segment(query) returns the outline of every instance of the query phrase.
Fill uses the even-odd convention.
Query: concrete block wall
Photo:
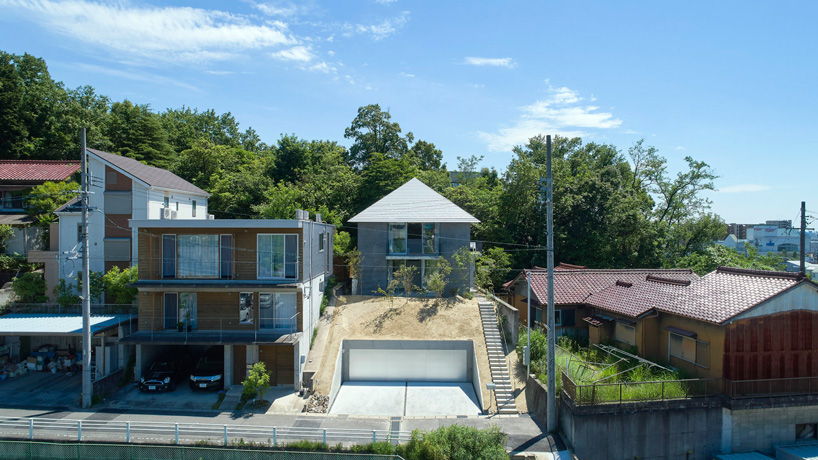
[[[729,413],[732,436],[730,444],[732,452],[738,452],[759,451],[770,454],[774,454],[774,445],[792,443],[796,441],[796,424],[818,423],[818,401],[813,405],[754,408],[741,410],[736,408]]]

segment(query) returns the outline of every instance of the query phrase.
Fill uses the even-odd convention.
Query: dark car
[[[223,388],[224,384],[223,374],[224,368],[224,355],[221,347],[210,347],[199,359],[193,371],[191,372],[189,380],[190,388],[194,390],[219,390]]]
[[[168,354],[160,357],[153,362],[148,370],[140,380],[139,387],[141,391],[174,391],[177,385],[184,377],[185,373],[180,359],[174,355]]]

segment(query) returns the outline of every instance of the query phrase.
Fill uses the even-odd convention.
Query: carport
[[[66,357],[71,353],[81,355],[82,349],[82,316],[70,314],[8,314],[0,317],[0,335],[3,343],[0,347],[0,357],[8,370],[14,363],[25,362],[29,356],[44,356],[50,360]],[[129,315],[102,315],[91,317],[92,351],[92,361],[95,370],[94,379],[98,380],[123,368],[128,358],[127,348],[116,343],[124,325],[127,329],[131,319]],[[48,371],[35,359],[33,370]],[[53,351],[45,352],[39,351],[46,345],[54,346]],[[25,379],[28,375],[22,375],[14,379]],[[82,365],[79,358],[75,364]],[[17,373],[9,371],[9,376]]]
[[[344,340],[339,351],[330,399],[330,413],[364,415],[405,416],[475,415],[482,412],[482,397],[473,341],[467,340]]]

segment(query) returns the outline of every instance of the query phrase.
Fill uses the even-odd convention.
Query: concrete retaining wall
[[[641,460],[666,459],[695,460],[708,460],[721,451],[722,429],[722,408],[720,399],[689,401],[657,401],[611,405],[575,406],[566,396],[561,399],[559,419],[563,439],[572,446],[576,455],[583,460],[637,458]]]
[[[725,449],[736,452],[758,451],[773,455],[775,445],[792,443],[796,441],[796,425],[803,424],[812,424],[818,422],[818,397],[780,397],[778,398],[761,398],[754,400],[745,400],[733,401],[730,409],[725,409],[725,425],[729,426],[729,431],[725,430],[725,438],[722,443]]]

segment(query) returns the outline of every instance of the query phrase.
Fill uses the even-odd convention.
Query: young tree
[[[357,290],[357,285],[360,281],[361,269],[361,264],[363,260],[361,252],[356,247],[347,253],[346,257],[349,271],[349,275],[352,281],[352,295],[356,294]]]
[[[414,284],[414,280],[417,273],[417,267],[408,265],[404,265],[394,272],[393,279],[397,279],[403,289],[405,297],[410,297],[413,291],[419,287]]]
[[[46,290],[46,285],[44,280],[42,274],[38,273],[28,272],[14,278],[12,282],[12,288],[18,302],[25,303],[35,303],[46,302],[47,298],[45,294]]]
[[[448,276],[451,272],[451,266],[445,258],[441,257],[436,263],[434,269],[429,273],[427,269],[425,283],[427,290],[433,292],[437,300],[440,300],[444,295],[446,286],[448,283]]]
[[[242,384],[244,388],[242,393],[249,395],[258,395],[259,400],[263,401],[263,395],[270,387],[270,373],[266,370],[266,366],[262,361],[254,364]]]
[[[34,218],[37,223],[41,225],[47,224],[50,220],[53,211],[76,196],[80,186],[75,182],[46,182],[33,188],[27,200],[27,213]]]
[[[398,279],[391,279],[387,284],[386,290],[379,285],[376,293],[382,295],[388,299],[390,305],[390,309],[394,307],[394,301],[395,293],[399,284]]]

